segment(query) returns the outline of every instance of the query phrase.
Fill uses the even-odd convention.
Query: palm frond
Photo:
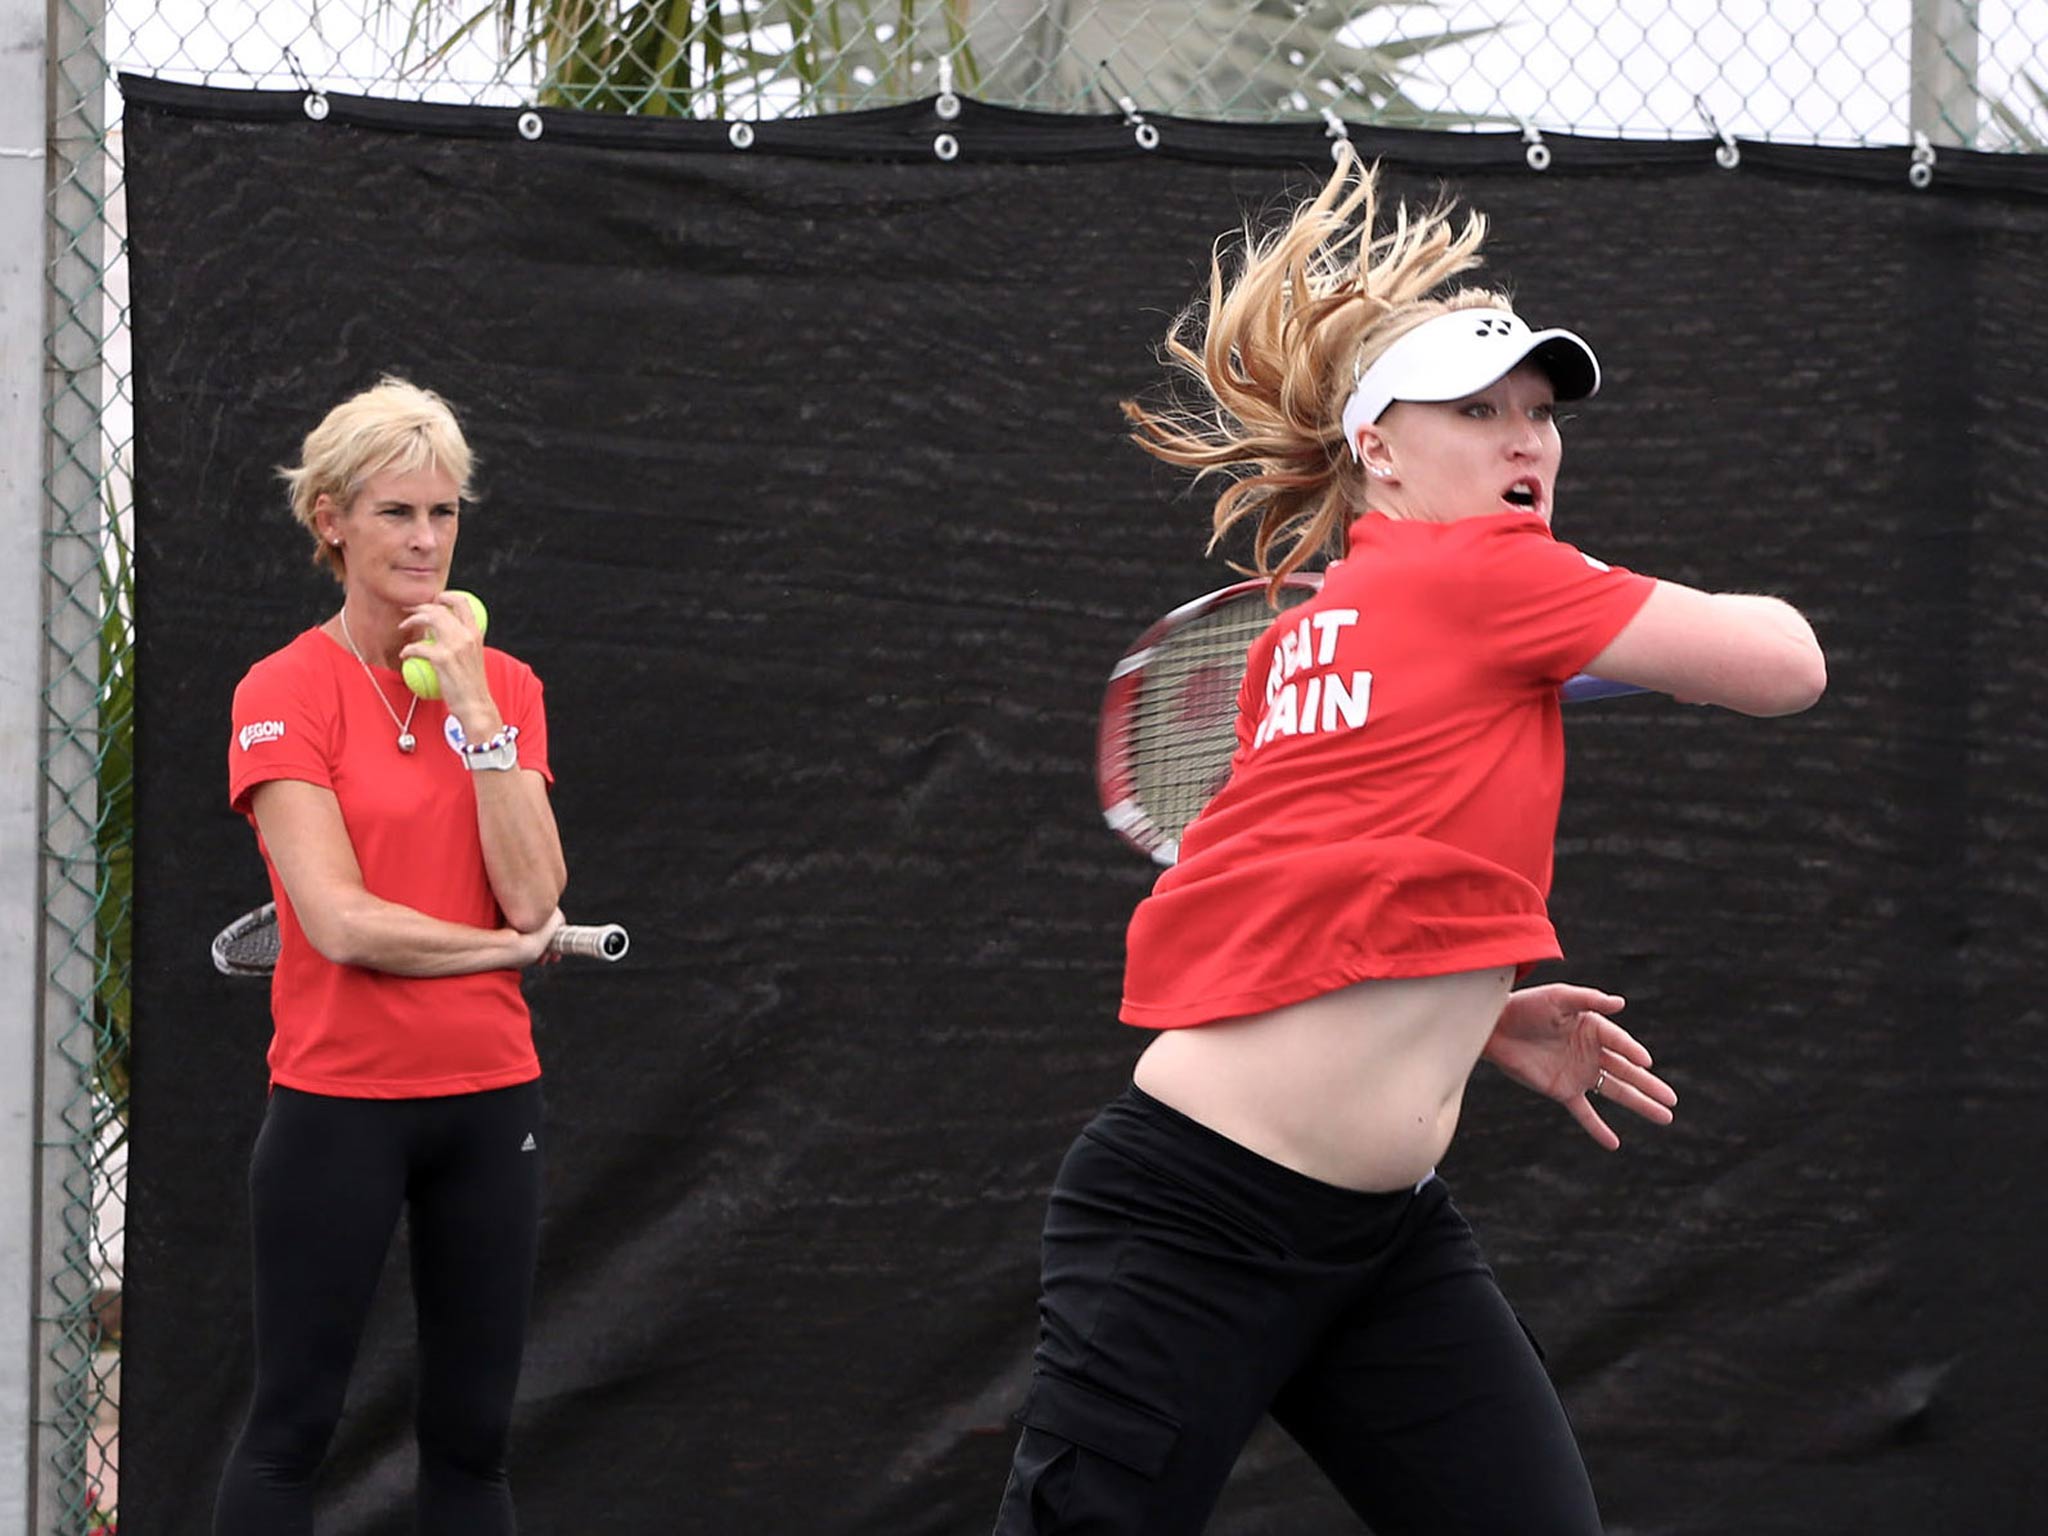
[[[1416,59],[1487,36],[1493,28],[1426,31],[1363,46],[1345,41],[1381,0],[1194,0],[1174,6],[1155,0],[481,0],[379,0],[380,10],[406,5],[406,54],[435,65],[495,23],[503,69],[530,69],[540,103],[656,115],[722,116],[734,111],[823,112],[911,98],[937,88],[936,60],[951,60],[955,87],[991,100],[1069,111],[1099,103],[1104,60],[1150,108],[1189,115],[1269,118],[1311,111],[1327,100],[1354,102],[1366,118],[1447,125],[1481,121],[1424,110],[1402,96],[1400,83]],[[1423,0],[1403,0],[1400,17],[1435,9]]]

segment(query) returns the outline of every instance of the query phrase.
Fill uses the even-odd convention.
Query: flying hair
[[[1121,403],[1136,444],[1164,461],[1231,480],[1215,501],[1210,551],[1243,522],[1253,524],[1252,564],[1237,568],[1267,579],[1276,595],[1282,579],[1319,554],[1340,555],[1343,529],[1367,500],[1363,473],[1346,446],[1340,415],[1358,376],[1406,331],[1445,312],[1470,307],[1512,308],[1499,292],[1466,288],[1433,297],[1449,280],[1480,265],[1487,220],[1474,210],[1459,223],[1448,198],[1421,212],[1396,201],[1387,232],[1373,233],[1382,214],[1377,167],[1365,165],[1347,142],[1330,179],[1276,231],[1220,239],[1213,255],[1206,303],[1198,300],[1174,319],[1160,353],[1171,377],[1194,386],[1196,402],[1176,398],[1158,410],[1131,399]],[[1232,244],[1241,248],[1232,273],[1225,274]]]

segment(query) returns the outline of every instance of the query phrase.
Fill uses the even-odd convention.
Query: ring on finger
[[[1588,1091],[1591,1095],[1602,1095],[1605,1083],[1609,1074],[1603,1067],[1599,1071],[1595,1082]]]

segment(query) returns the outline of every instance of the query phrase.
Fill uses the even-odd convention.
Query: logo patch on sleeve
[[[254,745],[279,740],[285,735],[286,727],[282,720],[268,720],[254,722],[242,728],[237,736],[242,750],[246,752]]]

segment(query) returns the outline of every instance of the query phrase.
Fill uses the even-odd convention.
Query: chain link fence
[[[2036,0],[1420,0],[698,0],[629,4],[619,0],[114,0],[54,0],[49,12],[50,132],[47,539],[46,843],[47,1034],[59,1065],[61,1196],[43,1237],[48,1305],[40,1321],[49,1372],[38,1527],[54,1536],[112,1536],[117,1500],[119,1309],[126,1096],[132,665],[128,552],[130,403],[116,68],[227,87],[308,88],[492,105],[543,104],[632,113],[754,119],[885,105],[953,88],[991,102],[1062,112],[1144,111],[1256,121],[1331,113],[1356,123],[1688,137],[1713,133],[1827,144],[1931,143],[1994,150],[2048,152],[2048,5]]]
[[[1739,136],[1837,144],[1905,143],[1917,127],[1938,143],[2020,150],[2048,148],[2048,9],[2036,0],[1225,0],[583,0],[363,0],[354,4],[214,0],[210,5],[115,6],[110,50],[124,66],[206,83],[280,88],[299,84],[474,103],[563,105],[636,113],[755,118],[880,105],[933,93],[943,66],[959,90],[989,101],[1061,112],[1110,110],[1125,95],[1147,111],[1259,121],[1333,111],[1349,120],[1419,126],[1518,126],[1601,134],[1697,136],[1712,123]]]

